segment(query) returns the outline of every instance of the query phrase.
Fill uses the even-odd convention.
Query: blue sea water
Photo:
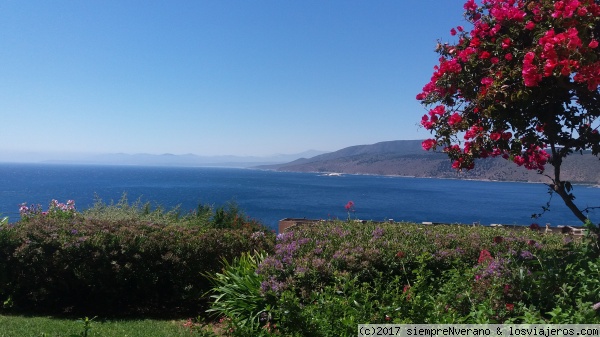
[[[348,218],[345,206],[348,201],[353,201],[356,207],[351,217],[380,221],[391,219],[397,221],[463,223],[479,222],[485,225],[494,223],[528,225],[533,222],[556,225],[581,225],[556,195],[552,201],[551,210],[537,220],[531,220],[531,214],[540,212],[548,200],[547,187],[543,184],[473,181],[357,175],[325,176],[319,174],[279,172],[246,169],[212,168],[53,165],[39,164],[0,164],[0,213],[15,221],[19,218],[18,210],[21,203],[40,204],[46,209],[52,198],[64,202],[73,198],[78,209],[84,209],[92,206],[97,196],[107,203],[116,202],[126,193],[130,201],[140,200],[169,209],[179,205],[183,211],[195,209],[200,203],[220,206],[233,201],[248,215],[275,229],[279,220],[288,217],[316,219]],[[579,207],[600,206],[600,188],[578,185],[574,190]],[[596,222],[600,221],[600,212],[590,213],[590,218]]]

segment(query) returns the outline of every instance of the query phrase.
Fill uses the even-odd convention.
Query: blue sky
[[[447,40],[452,27],[463,24],[463,0],[297,1],[216,1],[110,1],[14,1],[0,0],[0,153],[48,152],[53,153],[162,153],[210,155],[224,154],[265,156],[277,153],[296,153],[311,149],[331,151],[348,146],[400,139],[425,139],[429,133],[417,126],[425,110],[414,97],[429,79],[438,57],[433,50],[438,39]]]

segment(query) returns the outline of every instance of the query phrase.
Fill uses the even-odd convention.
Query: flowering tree
[[[464,6],[466,20],[473,26],[469,32],[460,25],[449,32],[458,39],[456,43],[439,43],[436,50],[440,57],[430,82],[425,85],[416,98],[431,110],[422,117],[421,124],[435,136],[421,143],[425,150],[441,148],[451,158],[453,167],[459,170],[474,168],[474,159],[500,156],[519,165],[549,176],[551,193],[557,193],[573,213],[582,221],[586,221],[585,211],[574,205],[571,183],[561,180],[561,164],[566,157],[574,152],[590,151],[597,156],[600,152],[600,136],[598,130],[600,123],[600,47],[600,0],[483,0],[480,6],[473,0],[468,0]],[[544,173],[547,163],[553,166],[553,173]]]

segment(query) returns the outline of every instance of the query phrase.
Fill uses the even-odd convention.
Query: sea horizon
[[[411,222],[503,224],[527,226],[532,223],[576,226],[581,224],[562,203],[561,198],[552,198],[551,210],[538,219],[531,219],[531,214],[540,213],[548,200],[547,187],[542,183],[409,177],[386,175],[344,174],[340,176],[329,176],[319,173],[285,172],[251,168],[188,167],[122,165],[75,165],[27,163],[0,163],[2,188],[0,192],[0,213],[10,217],[11,223],[19,219],[18,206],[23,203],[40,205],[45,208],[53,198],[63,202],[73,199],[80,210],[92,207],[96,196],[107,203],[116,202],[126,193],[130,202],[138,200],[168,209],[179,206],[184,214],[202,204],[218,207],[234,201],[247,216],[260,221],[270,228],[275,229],[279,220],[286,218],[331,219],[344,219],[349,218],[344,206],[348,201],[354,201],[357,210],[349,216],[361,220]],[[596,185],[574,184],[579,207],[588,207],[592,201],[600,200],[600,190]]]

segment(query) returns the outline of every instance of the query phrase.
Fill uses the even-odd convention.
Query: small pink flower
[[[493,260],[493,258],[490,252],[489,251],[484,249],[485,250],[481,250],[480,253],[478,260],[478,264],[480,264],[488,262]]]
[[[427,151],[429,151],[436,143],[437,142],[433,139],[427,139],[422,142],[422,148]]]
[[[462,121],[462,117],[457,113],[452,114],[448,120],[448,125],[452,126],[461,122]]]
[[[592,40],[588,45],[588,47],[594,49],[598,47],[599,43],[597,40]]]
[[[535,25],[532,21],[528,21],[525,26],[525,29],[529,30],[533,30],[535,27]]]
[[[481,84],[487,86],[491,85],[493,83],[493,79],[490,77],[486,77],[481,80]]]
[[[463,8],[468,11],[475,11],[478,7],[474,0],[469,0],[464,4]]]

